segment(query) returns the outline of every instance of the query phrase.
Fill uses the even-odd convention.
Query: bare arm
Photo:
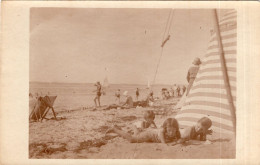
[[[156,124],[155,124],[153,120],[152,125],[155,127],[153,128],[157,128]]]
[[[145,129],[145,122],[143,120],[141,123],[141,129]]]
[[[165,132],[163,128],[162,128],[160,129],[159,138],[161,142],[162,143],[166,144],[165,135],[164,136]]]
[[[179,141],[180,143],[184,143],[186,141],[190,140],[191,127],[187,127],[189,128],[185,128],[184,132],[181,136],[181,139]]]
[[[186,76],[188,83],[190,79],[190,77],[189,79],[190,75],[189,71],[188,70],[187,76],[187,78]]]

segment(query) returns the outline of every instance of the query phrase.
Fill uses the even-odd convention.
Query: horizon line
[[[29,81],[29,83],[56,83],[71,84],[93,84],[96,82],[52,82],[36,81]],[[126,85],[142,85],[146,86],[148,84],[141,84],[135,83],[137,84],[132,83],[134,84],[128,83],[110,83],[108,84],[115,85],[123,85],[121,84]],[[166,84],[162,83],[158,83],[153,85],[175,85],[173,84]],[[177,82],[176,85],[184,85],[184,83],[178,84]]]

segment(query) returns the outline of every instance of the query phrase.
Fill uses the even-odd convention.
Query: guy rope
[[[174,12],[175,11],[171,9],[169,14],[168,17],[165,29],[162,40],[160,55],[156,68],[156,69],[154,77],[152,84],[152,87],[155,83],[156,78],[158,71],[158,70],[160,63],[162,55],[163,55],[163,51],[164,47],[168,40],[170,40],[170,36],[171,37],[169,34],[171,27],[173,19]]]

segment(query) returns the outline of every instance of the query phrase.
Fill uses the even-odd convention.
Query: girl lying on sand
[[[186,128],[182,134],[181,135],[181,139],[177,142],[180,143],[184,143],[186,141],[191,140],[189,139],[196,140],[198,136],[200,137],[200,141],[206,141],[206,135],[213,133],[211,132],[213,131],[208,129],[212,126],[212,122],[208,117],[204,117],[200,119],[199,119],[195,125],[191,127]]]
[[[159,129],[148,129],[141,132],[136,135],[132,135],[123,131],[117,126],[115,126],[107,130],[106,134],[109,133],[115,133],[128,140],[129,142],[134,143],[152,142],[157,143],[167,143],[172,142],[180,138],[179,126],[177,120],[173,118],[167,118],[169,119],[165,120],[161,128]]]

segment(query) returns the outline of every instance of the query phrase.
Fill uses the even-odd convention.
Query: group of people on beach
[[[198,72],[201,62],[199,58],[195,58],[192,64],[194,65],[190,67],[187,74],[187,77],[186,77],[189,84],[188,83],[187,91],[186,91],[186,86],[184,85],[178,85],[174,84],[173,88],[170,88],[169,90],[166,88],[162,88],[161,92],[162,98],[163,99],[165,100],[174,97],[179,97],[181,96],[186,92],[186,95],[188,95],[191,88]]]
[[[136,101],[133,101],[133,99],[131,95],[130,96],[128,91],[124,91],[123,95],[126,99],[125,98],[125,102],[121,102],[121,96],[120,89],[116,90],[115,95],[115,102],[117,103],[109,105],[105,107],[103,107],[103,110],[116,109],[127,109],[139,106],[145,107],[148,106],[152,106],[154,101],[153,94],[153,93],[151,90],[145,100],[138,100],[139,94],[139,88],[137,88],[136,91]],[[98,105],[100,108],[100,98],[102,94],[101,86],[100,82],[98,82],[94,85],[98,88],[95,90],[96,94],[96,95],[94,99],[95,104],[96,108]]]
[[[133,132],[135,133],[131,134],[124,131],[119,127],[115,125],[111,128],[107,130],[106,134],[111,133],[115,133],[133,143],[152,142],[159,143],[163,143],[168,144],[166,143],[176,142],[173,144],[183,143],[191,139],[196,140],[199,136],[199,140],[204,141],[206,140],[206,135],[212,133],[212,130],[208,130],[212,125],[212,121],[207,117],[203,117],[196,122],[192,127],[187,127],[181,131],[179,127],[178,121],[174,118],[169,118],[164,121],[162,126],[158,129],[154,121],[155,117],[154,111],[149,110],[144,113],[144,120],[137,123],[136,125],[134,122]],[[187,80],[189,83],[186,93],[187,96],[192,86],[198,72],[201,62],[199,58],[195,58],[193,62],[194,66],[190,67],[187,76]],[[186,87],[180,87],[175,84],[173,89],[171,88],[169,92],[166,88],[162,88],[162,95],[163,99],[167,99],[169,97],[177,97],[182,95],[185,93]]]
[[[174,118],[168,118],[165,120],[160,128],[157,128],[157,127],[154,121],[155,117],[154,111],[148,110],[144,112],[144,120],[142,121],[137,122],[133,124],[133,134],[124,131],[119,127],[115,125],[111,128],[110,128],[106,131],[106,135],[110,133],[115,133],[132,143],[152,142],[157,143],[165,143],[165,144],[174,142],[174,144],[183,143],[190,140],[197,140],[199,136],[199,141],[206,141],[206,138],[207,134],[211,134],[212,132],[213,131],[208,129],[212,126],[212,121],[207,117],[203,117],[196,122],[192,127],[188,127],[184,129],[180,130],[178,121]]]
[[[174,84],[173,88],[170,88],[169,90],[166,88],[162,88],[161,91],[162,99],[165,100],[169,99],[170,98],[183,96],[182,95],[185,93],[186,87],[185,85],[178,85]]]
[[[189,68],[187,75],[187,77],[188,85],[187,90],[185,85],[178,85],[174,84],[174,86],[169,90],[166,88],[162,88],[161,93],[163,101],[164,100],[174,97],[178,97],[182,96],[185,92],[186,90],[186,95],[188,95],[191,88],[195,79],[200,66],[201,62],[199,58],[195,58],[193,62],[193,66]],[[139,99],[140,91],[138,87],[135,92],[136,96],[136,103],[133,102],[133,98],[128,94],[128,91],[126,91],[122,94],[126,97],[126,101],[121,106],[120,97],[121,97],[120,93],[120,89],[119,89],[115,92],[116,104],[111,105],[104,109],[117,108],[131,108],[135,106],[133,105],[139,105],[141,104],[146,106],[153,105],[154,102],[153,93],[154,92],[150,91],[145,101],[139,101]],[[97,89],[95,90],[96,94],[95,99],[94,97],[95,107],[99,106],[100,108],[100,98],[102,94],[102,87],[99,81],[95,85]]]

